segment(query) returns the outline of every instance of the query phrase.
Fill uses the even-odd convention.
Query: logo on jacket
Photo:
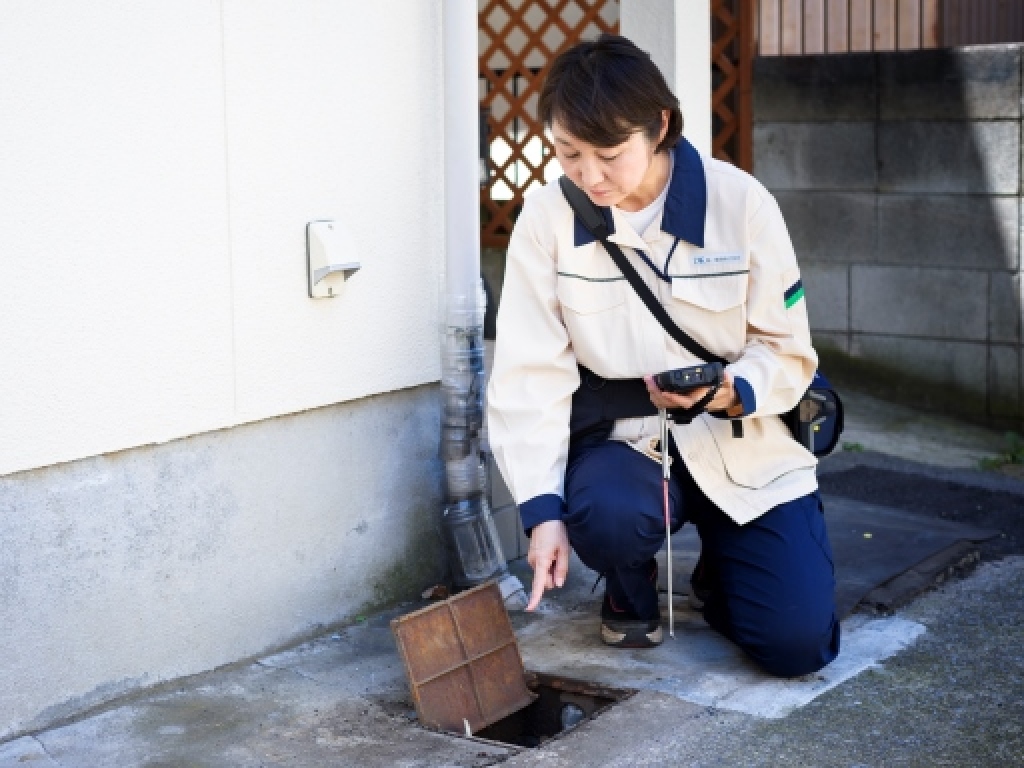
[[[692,262],[693,266],[698,266],[719,265],[733,263],[741,263],[743,260],[743,254],[739,252],[729,252],[725,253],[700,253],[692,255]]]

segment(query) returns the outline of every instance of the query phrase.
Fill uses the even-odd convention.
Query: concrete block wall
[[[754,67],[754,173],[779,199],[802,267],[812,328],[823,361],[870,387],[989,422],[1018,426],[1024,421],[1022,361],[1021,205],[1022,47],[1017,44],[895,53],[759,58]]]

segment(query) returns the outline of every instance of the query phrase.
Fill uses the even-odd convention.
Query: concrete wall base
[[[183,439],[0,477],[0,740],[44,727],[132,690],[212,668],[294,642],[378,606],[410,597],[445,574],[435,523],[441,505],[437,386],[428,385]]]

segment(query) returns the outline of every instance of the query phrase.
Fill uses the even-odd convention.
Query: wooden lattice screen
[[[732,163],[745,170],[752,171],[752,61],[755,50],[754,24],[755,20],[755,0],[711,0],[712,24],[712,152],[715,157]]]
[[[481,241],[484,246],[505,246],[526,192],[559,174],[550,143],[537,117],[536,106],[540,87],[554,56],[582,39],[593,39],[602,32],[618,32],[619,0],[480,0],[480,97],[487,134],[482,145],[487,156],[481,181]],[[755,48],[754,29],[757,0],[712,0],[712,67],[713,155],[750,171],[752,163],[751,66]]]
[[[486,115],[488,160],[481,181],[481,241],[484,246],[505,246],[525,193],[558,173],[551,146],[537,117],[536,107],[540,88],[552,60],[562,51],[583,39],[594,39],[602,32],[618,32],[618,0],[480,0],[479,31],[481,106]]]

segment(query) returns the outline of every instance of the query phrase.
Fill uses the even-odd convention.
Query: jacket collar
[[[705,172],[699,152],[682,136],[673,151],[673,171],[661,223],[661,230],[700,248],[704,248],[704,234],[707,205],[707,190]],[[574,216],[574,245],[577,247],[591,243],[595,240],[578,217]],[[614,220],[611,207],[605,207],[600,209],[613,236],[615,232]]]

